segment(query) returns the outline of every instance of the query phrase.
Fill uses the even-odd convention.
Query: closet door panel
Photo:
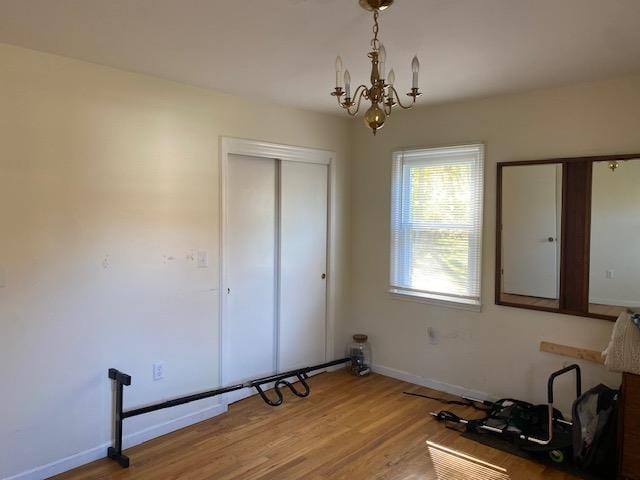
[[[222,347],[223,355],[223,383],[228,384],[275,373],[275,363],[277,272],[277,162],[272,159],[230,155],[227,174],[227,222],[225,231],[226,279],[223,294],[226,300]]]
[[[280,371],[325,362],[326,328],[326,255],[327,233],[328,169],[326,165],[297,162],[281,161],[280,198],[280,305],[279,318],[278,367]]]

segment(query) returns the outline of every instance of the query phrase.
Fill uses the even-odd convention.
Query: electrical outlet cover
[[[153,377],[154,381],[160,380],[165,378],[165,362],[161,361],[153,364]]]

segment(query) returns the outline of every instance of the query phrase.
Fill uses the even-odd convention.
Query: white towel
[[[640,329],[633,323],[629,312],[622,312],[618,318],[614,326],[610,342],[607,348],[603,353],[605,360],[605,364],[609,370],[620,372],[627,372],[640,375]]]

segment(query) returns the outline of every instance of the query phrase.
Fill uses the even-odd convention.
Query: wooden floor
[[[436,401],[402,395],[403,390],[441,395],[437,392],[379,375],[357,378],[341,371],[318,375],[310,380],[312,391],[310,398],[302,399],[287,395],[285,405],[270,408],[255,396],[232,405],[228,413],[151,441],[126,451],[131,459],[131,466],[127,471],[106,458],[54,478],[69,480],[133,479],[148,480],[187,479],[192,480],[255,479],[362,480],[408,480],[445,479],[449,480],[566,479],[575,478],[560,472],[479,444],[461,437],[458,432],[444,427],[428,414],[445,407]],[[450,410],[466,416],[475,415],[468,407],[448,406]]]

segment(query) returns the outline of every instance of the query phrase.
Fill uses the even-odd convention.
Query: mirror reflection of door
[[[615,316],[628,308],[635,309],[640,308],[640,158],[626,161],[593,162],[592,187],[589,296],[589,312],[597,314]]]
[[[562,164],[543,164],[505,167],[502,172],[502,300],[507,302],[555,308],[559,307],[559,274],[562,195]]]

